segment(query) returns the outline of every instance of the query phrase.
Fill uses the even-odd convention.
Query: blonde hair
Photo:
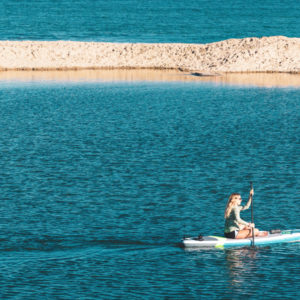
[[[233,207],[237,204],[237,201],[235,200],[234,199],[235,196],[240,196],[240,194],[238,193],[232,193],[229,198],[225,209],[224,217],[225,219],[228,218],[231,212]]]

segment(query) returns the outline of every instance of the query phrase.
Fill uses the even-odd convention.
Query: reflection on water
[[[197,81],[197,77],[187,76],[182,76],[182,72],[175,70],[166,70],[144,69],[100,69],[96,70],[90,69],[84,69],[82,70],[65,70],[29,71],[6,71],[0,72],[0,80],[10,80],[33,81],[87,81],[91,82],[96,81],[108,82],[119,81],[192,81]]]
[[[243,285],[246,279],[244,275],[251,270],[255,269],[256,261],[258,258],[258,250],[252,248],[246,247],[248,248],[224,250],[225,256],[229,274],[230,284],[238,286]]]
[[[146,81],[169,82],[175,81],[190,82],[211,82],[216,84],[233,85],[271,87],[300,87],[300,74],[278,73],[231,73],[213,76],[194,76],[187,72],[182,72],[178,70],[135,69],[102,69],[96,70],[89,69],[85,70],[68,70],[62,71],[58,70],[36,71],[4,71],[0,72],[0,81],[9,81],[13,80],[28,81],[78,81],[82,82],[86,81],[93,82],[101,81],[102,82],[125,81]]]
[[[300,74],[282,73],[229,73],[222,76],[212,77],[211,78],[207,77],[207,80],[213,81],[217,83],[227,84],[240,85],[260,86],[263,87],[300,87]]]
[[[228,286],[232,289],[237,290],[241,289],[246,285],[250,277],[255,277],[257,273],[260,268],[261,262],[266,253],[270,254],[271,250],[270,245],[265,247],[257,247],[253,248],[249,247],[237,248],[226,249],[222,248],[185,248],[184,251],[188,253],[194,254],[196,258],[196,265],[201,266],[202,259],[209,260],[214,259],[220,260],[224,260],[224,265],[223,272],[222,276],[225,276],[228,280]],[[221,268],[219,270],[221,273]]]

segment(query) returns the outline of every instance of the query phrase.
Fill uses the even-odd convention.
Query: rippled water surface
[[[298,299],[300,286],[300,243],[252,249],[186,251],[177,245],[183,235],[214,234],[223,235],[223,212],[229,193],[237,191],[247,198],[250,179],[255,183],[255,223],[259,228],[268,229],[277,228],[286,229],[299,228],[300,155],[299,151],[300,121],[299,109],[300,93],[296,88],[265,88],[224,86],[205,83],[161,82],[111,82],[76,83],[0,80],[0,185],[1,189],[0,222],[0,299],[187,299]],[[297,1],[218,1],[124,0],[120,1],[68,0],[52,1],[2,0],[0,4],[0,40],[69,40],[123,42],[168,42],[205,43],[231,38],[275,35],[300,36],[300,12]],[[250,220],[250,213],[245,211],[242,218]]]
[[[300,13],[298,1],[284,0],[258,0],[248,1],[238,0],[216,1],[196,0],[184,0],[180,1],[172,0],[115,0],[109,1],[95,0],[0,0],[0,40],[68,40],[93,41],[124,42],[167,42],[204,43],[217,41],[230,38],[240,38],[254,36],[284,35],[291,37],[299,37],[300,27]]]
[[[299,243],[253,249],[186,251],[177,246],[183,235],[223,234],[223,212],[229,193],[237,191],[247,198],[249,181],[253,179],[255,190],[255,223],[262,229],[280,228],[284,229],[299,228],[299,173],[300,169],[299,150],[299,89],[286,88],[282,89],[224,86],[201,83],[155,83],[151,82],[111,83],[75,83],[9,82],[2,81],[0,88],[0,175],[1,197],[0,292],[1,298],[36,299],[94,299],[123,297],[152,299],[157,298],[187,299],[205,297],[223,299],[258,298],[281,299],[296,299],[299,295]],[[243,219],[250,220],[250,212],[243,212]]]

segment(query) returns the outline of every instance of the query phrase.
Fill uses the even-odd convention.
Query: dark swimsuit
[[[229,233],[224,233],[224,235],[226,238],[235,239],[237,234],[238,234],[238,232],[236,229],[235,231],[227,232]]]

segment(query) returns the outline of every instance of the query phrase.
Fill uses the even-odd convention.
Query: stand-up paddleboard
[[[213,248],[211,247],[218,248],[237,247],[252,246],[252,238],[240,239],[231,239],[223,237],[217,236],[198,236],[200,237],[188,238],[184,238],[182,241],[183,246],[189,248]],[[300,232],[299,228],[294,230],[287,230],[281,231],[279,230],[274,233],[270,232],[268,236],[260,237],[255,237],[255,246],[267,245],[271,244],[293,242],[300,242]]]

